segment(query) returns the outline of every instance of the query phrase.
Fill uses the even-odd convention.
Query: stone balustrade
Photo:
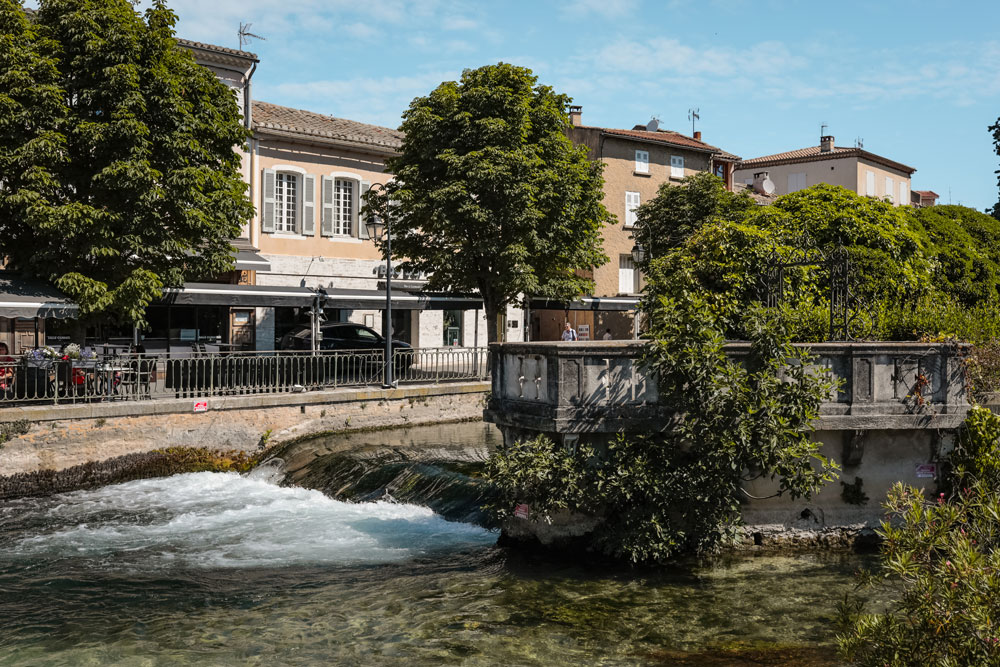
[[[655,431],[665,427],[673,415],[671,406],[660,403],[655,379],[646,371],[641,359],[646,343],[642,341],[598,341],[590,342],[546,342],[494,344],[491,348],[493,359],[492,394],[483,418],[499,425],[504,431],[567,434]],[[954,429],[962,422],[969,407],[965,381],[964,348],[952,344],[876,342],[833,342],[807,345],[816,358],[815,365],[828,368],[839,385],[822,406],[816,430],[828,431]],[[726,352],[737,359],[749,353],[748,343],[731,343]]]

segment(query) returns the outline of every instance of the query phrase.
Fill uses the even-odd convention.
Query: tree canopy
[[[161,294],[162,288],[229,269],[232,265],[230,242],[253,212],[240,171],[240,155],[233,150],[247,141],[234,94],[173,40],[176,15],[158,0],[140,16],[127,0],[42,0],[38,12],[27,14],[18,0],[0,0],[0,250],[11,268],[48,279],[80,304],[83,314],[103,313],[126,322],[142,323],[146,306]]]
[[[896,340],[945,335],[983,341],[997,333],[1000,296],[1000,222],[974,210],[953,205],[916,209],[858,195],[838,186],[818,185],[777,198],[771,206],[758,206],[744,194],[727,192],[718,178],[705,174],[688,177],[680,187],[668,186],[638,210],[635,238],[652,249],[644,267],[649,293],[673,297],[687,290],[699,291],[728,322],[727,337],[746,338],[740,314],[747,304],[763,297],[763,276],[771,264],[799,257],[813,247],[827,255],[841,247],[847,252],[851,267],[851,288],[857,299],[858,315],[869,337]],[[829,279],[816,267],[787,270],[788,294],[793,294],[798,340],[821,340],[829,333]]]
[[[539,83],[529,69],[504,63],[464,71],[460,81],[444,82],[428,95],[412,100],[400,128],[405,134],[399,155],[387,161],[387,169],[395,175],[386,198],[391,200],[392,254],[405,258],[403,266],[430,274],[429,287],[462,291],[478,290],[484,300],[489,341],[498,340],[497,319],[502,309],[522,295],[568,298],[594,289],[591,280],[578,271],[608,262],[601,248],[601,228],[611,217],[602,204],[602,164],[588,159],[586,148],[573,145],[567,136],[569,98]],[[369,198],[370,205],[380,208],[386,204]]]

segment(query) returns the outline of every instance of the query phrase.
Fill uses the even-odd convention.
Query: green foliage
[[[762,299],[764,274],[775,256],[783,261],[802,258],[804,234],[827,254],[842,245],[850,255],[852,290],[863,305],[855,315],[871,339],[906,340],[954,338],[977,343],[991,340],[1000,334],[1000,222],[969,208],[950,206],[916,210],[855,194],[843,188],[821,184],[778,198],[772,206],[747,206],[742,197],[725,191],[718,179],[703,175],[662,191],[657,198],[640,207],[635,238],[652,249],[643,268],[650,293],[669,296],[697,289],[723,319],[722,325],[727,338],[746,338],[738,305]],[[799,267],[786,271],[786,295],[794,295],[789,304],[794,339],[807,342],[823,340],[829,335],[829,285],[820,269]]]
[[[746,318],[751,342],[743,359],[735,361],[726,355],[719,321],[700,294],[689,293],[678,299],[661,298],[645,306],[653,338],[646,362],[657,377],[662,402],[675,410],[676,417],[655,434],[620,436],[600,453],[584,446],[572,452],[544,440],[499,447],[489,461],[486,475],[499,491],[493,510],[502,519],[519,503],[529,503],[540,520],[558,511],[580,512],[601,518],[594,537],[604,551],[635,563],[661,562],[683,553],[710,551],[726,538],[738,522],[746,482],[763,477],[775,480],[776,493],[805,498],[834,477],[835,464],[819,454],[820,444],[809,439],[810,424],[833,387],[825,371],[811,367],[809,353],[788,343],[788,327],[759,308],[751,309]]]
[[[399,155],[387,161],[387,170],[396,174],[389,193],[381,200],[373,194],[368,199],[369,208],[384,211],[388,201],[394,201],[391,215],[393,253],[405,258],[403,266],[430,274],[429,287],[462,291],[478,290],[484,300],[489,341],[497,340],[497,315],[521,294],[568,297],[593,290],[593,282],[577,273],[576,268],[600,265],[608,261],[601,249],[600,229],[611,217],[603,206],[601,163],[588,160],[586,148],[573,145],[566,135],[568,117],[565,110],[571,99],[543,86],[528,69],[502,63],[463,72],[460,82],[444,82],[427,96],[413,99],[400,128],[405,134]]]
[[[0,423],[0,449],[2,449],[5,443],[15,437],[28,433],[30,429],[31,423],[27,420],[22,419],[9,422]]]
[[[235,147],[245,144],[247,137],[233,93],[173,40],[176,17],[161,0],[155,0],[141,17],[127,0],[44,0],[30,22],[18,0],[0,0],[0,184],[0,253],[9,259],[9,267],[50,280],[80,304],[83,315],[104,313],[128,322],[142,323],[146,305],[160,296],[162,287],[228,270],[232,261],[229,241],[252,214]]]
[[[992,133],[994,150],[999,157],[1000,155],[1000,118],[998,118],[997,122],[989,127],[988,130]],[[994,218],[1000,220],[1000,199],[998,202],[991,210],[993,211],[987,210],[987,213],[991,213]],[[994,173],[998,173],[998,186],[1000,186],[1000,168]]]
[[[955,665],[1000,665],[1000,516],[1000,418],[978,406],[971,411],[961,431],[958,444],[952,456],[951,493],[929,501],[920,490],[897,484],[890,493],[886,505],[889,517],[878,531],[884,540],[878,570],[865,576],[863,582],[891,599],[882,613],[866,613],[864,602],[846,600],[840,611],[844,630],[838,639],[845,658],[857,665]]]

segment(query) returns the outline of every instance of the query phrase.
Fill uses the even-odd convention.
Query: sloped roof
[[[259,60],[257,55],[251,52],[205,43],[185,39],[177,38],[176,41],[180,46],[218,53],[247,59],[257,61]]]
[[[923,197],[939,198],[941,196],[936,193],[932,191],[916,190],[911,190],[911,192],[920,196]]]
[[[862,158],[894,169],[912,174],[916,169],[903,164],[869,152],[857,147],[833,147],[828,151],[823,151],[819,145],[781,153],[743,160],[737,165],[737,169],[760,168],[779,165],[851,157]]]
[[[321,114],[309,111],[291,108],[260,101],[253,101],[253,122],[255,131],[269,131],[285,134],[330,139],[378,147],[385,149],[398,149],[402,144],[403,134],[397,130]]]
[[[720,158],[737,161],[739,156],[726,152],[719,148],[675,131],[667,130],[650,131],[642,130],[632,130],[586,126],[576,126],[582,129],[592,129],[601,131],[605,134],[665,144],[710,153]]]

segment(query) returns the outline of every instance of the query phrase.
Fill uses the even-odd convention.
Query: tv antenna
[[[826,121],[822,121],[821,124],[821,137],[826,136],[827,136],[828,123]]]
[[[701,118],[699,114],[700,110],[699,108],[689,108],[688,118],[692,123],[692,136],[694,135],[695,129],[695,122]]]
[[[265,37],[250,32],[251,23],[244,23],[240,22],[238,33],[240,45],[240,50],[244,50],[244,47],[249,44],[251,39],[257,39],[262,41],[266,41]]]
[[[863,139],[862,137],[857,137],[855,141],[855,144],[856,148],[862,149],[864,148],[864,144]]]

